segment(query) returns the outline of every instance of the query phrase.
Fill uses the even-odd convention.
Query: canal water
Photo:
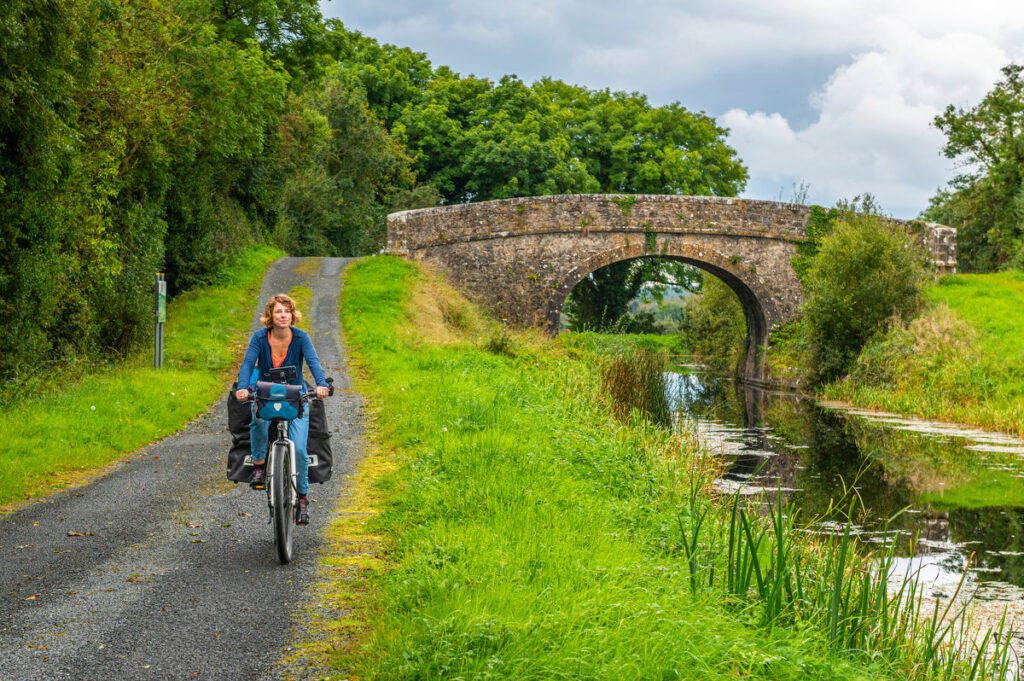
[[[862,539],[869,542],[896,542],[897,573],[918,575],[927,595],[945,600],[954,595],[966,568],[966,578],[958,596],[999,610],[1024,611],[1024,442],[1007,436],[882,414],[825,406],[789,393],[776,393],[709,376],[694,368],[666,374],[669,399],[683,426],[695,430],[708,448],[722,457],[726,470],[717,484],[723,492],[775,497],[780,491],[805,528],[834,533],[849,520]]]

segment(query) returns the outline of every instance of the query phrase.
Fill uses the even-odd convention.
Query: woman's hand
[[[326,398],[329,394],[329,388],[321,386],[316,386],[316,396],[319,398]]]
[[[236,391],[235,396],[237,401],[242,402],[247,400],[249,396],[249,391],[246,389],[240,389]]]

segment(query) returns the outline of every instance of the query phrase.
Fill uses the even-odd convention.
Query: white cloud
[[[826,205],[865,192],[873,193],[885,209],[900,217],[913,217],[927,205],[928,198],[951,178],[952,163],[940,155],[945,136],[930,123],[949,103],[969,104],[978,100],[999,76],[999,68],[1009,62],[1013,56],[976,34],[952,32],[936,37],[894,30],[892,44],[854,56],[849,64],[840,67],[810,100],[818,115],[814,123],[795,131],[782,116],[734,109],[718,119],[731,130],[730,140],[752,171],[748,194],[760,198],[777,198],[795,183],[806,182],[810,184],[810,200]]]
[[[824,205],[865,192],[874,193],[886,210],[900,217],[912,217],[926,206],[928,198],[953,175],[953,163],[940,155],[944,137],[930,122],[946,105],[969,106],[977,102],[999,77],[999,67],[1024,59],[1024,4],[996,0],[861,0],[643,0],[631,3],[614,0],[340,0],[323,2],[325,14],[340,17],[347,25],[386,41],[425,51],[434,62],[493,79],[514,72],[528,81],[547,75],[586,86],[647,92],[656,105],[673,101],[717,116],[752,175],[746,195],[759,198],[787,198],[793,183],[809,182],[811,200]]]

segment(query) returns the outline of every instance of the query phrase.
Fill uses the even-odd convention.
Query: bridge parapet
[[[655,232],[671,234],[722,234],[799,242],[806,240],[806,226],[811,210],[807,205],[726,197],[656,195],[579,194],[516,198],[398,212],[388,216],[387,252],[405,255],[411,251],[440,245],[535,234],[588,234],[592,232]],[[930,254],[932,263],[939,273],[956,273],[956,231],[952,228],[924,221],[892,220],[916,235]]]
[[[800,205],[734,198],[666,195],[611,195],[591,194],[529,197],[429,208],[395,213],[388,216],[388,252],[401,253],[436,245],[531,234],[617,231],[691,233],[724,233],[800,241],[806,238],[805,228],[810,208]]]

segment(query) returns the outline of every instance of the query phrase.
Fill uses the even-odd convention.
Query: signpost
[[[166,284],[165,275],[161,273],[156,273],[156,307],[155,312],[156,322],[154,346],[154,368],[162,368],[163,364],[163,330],[166,319]]]

